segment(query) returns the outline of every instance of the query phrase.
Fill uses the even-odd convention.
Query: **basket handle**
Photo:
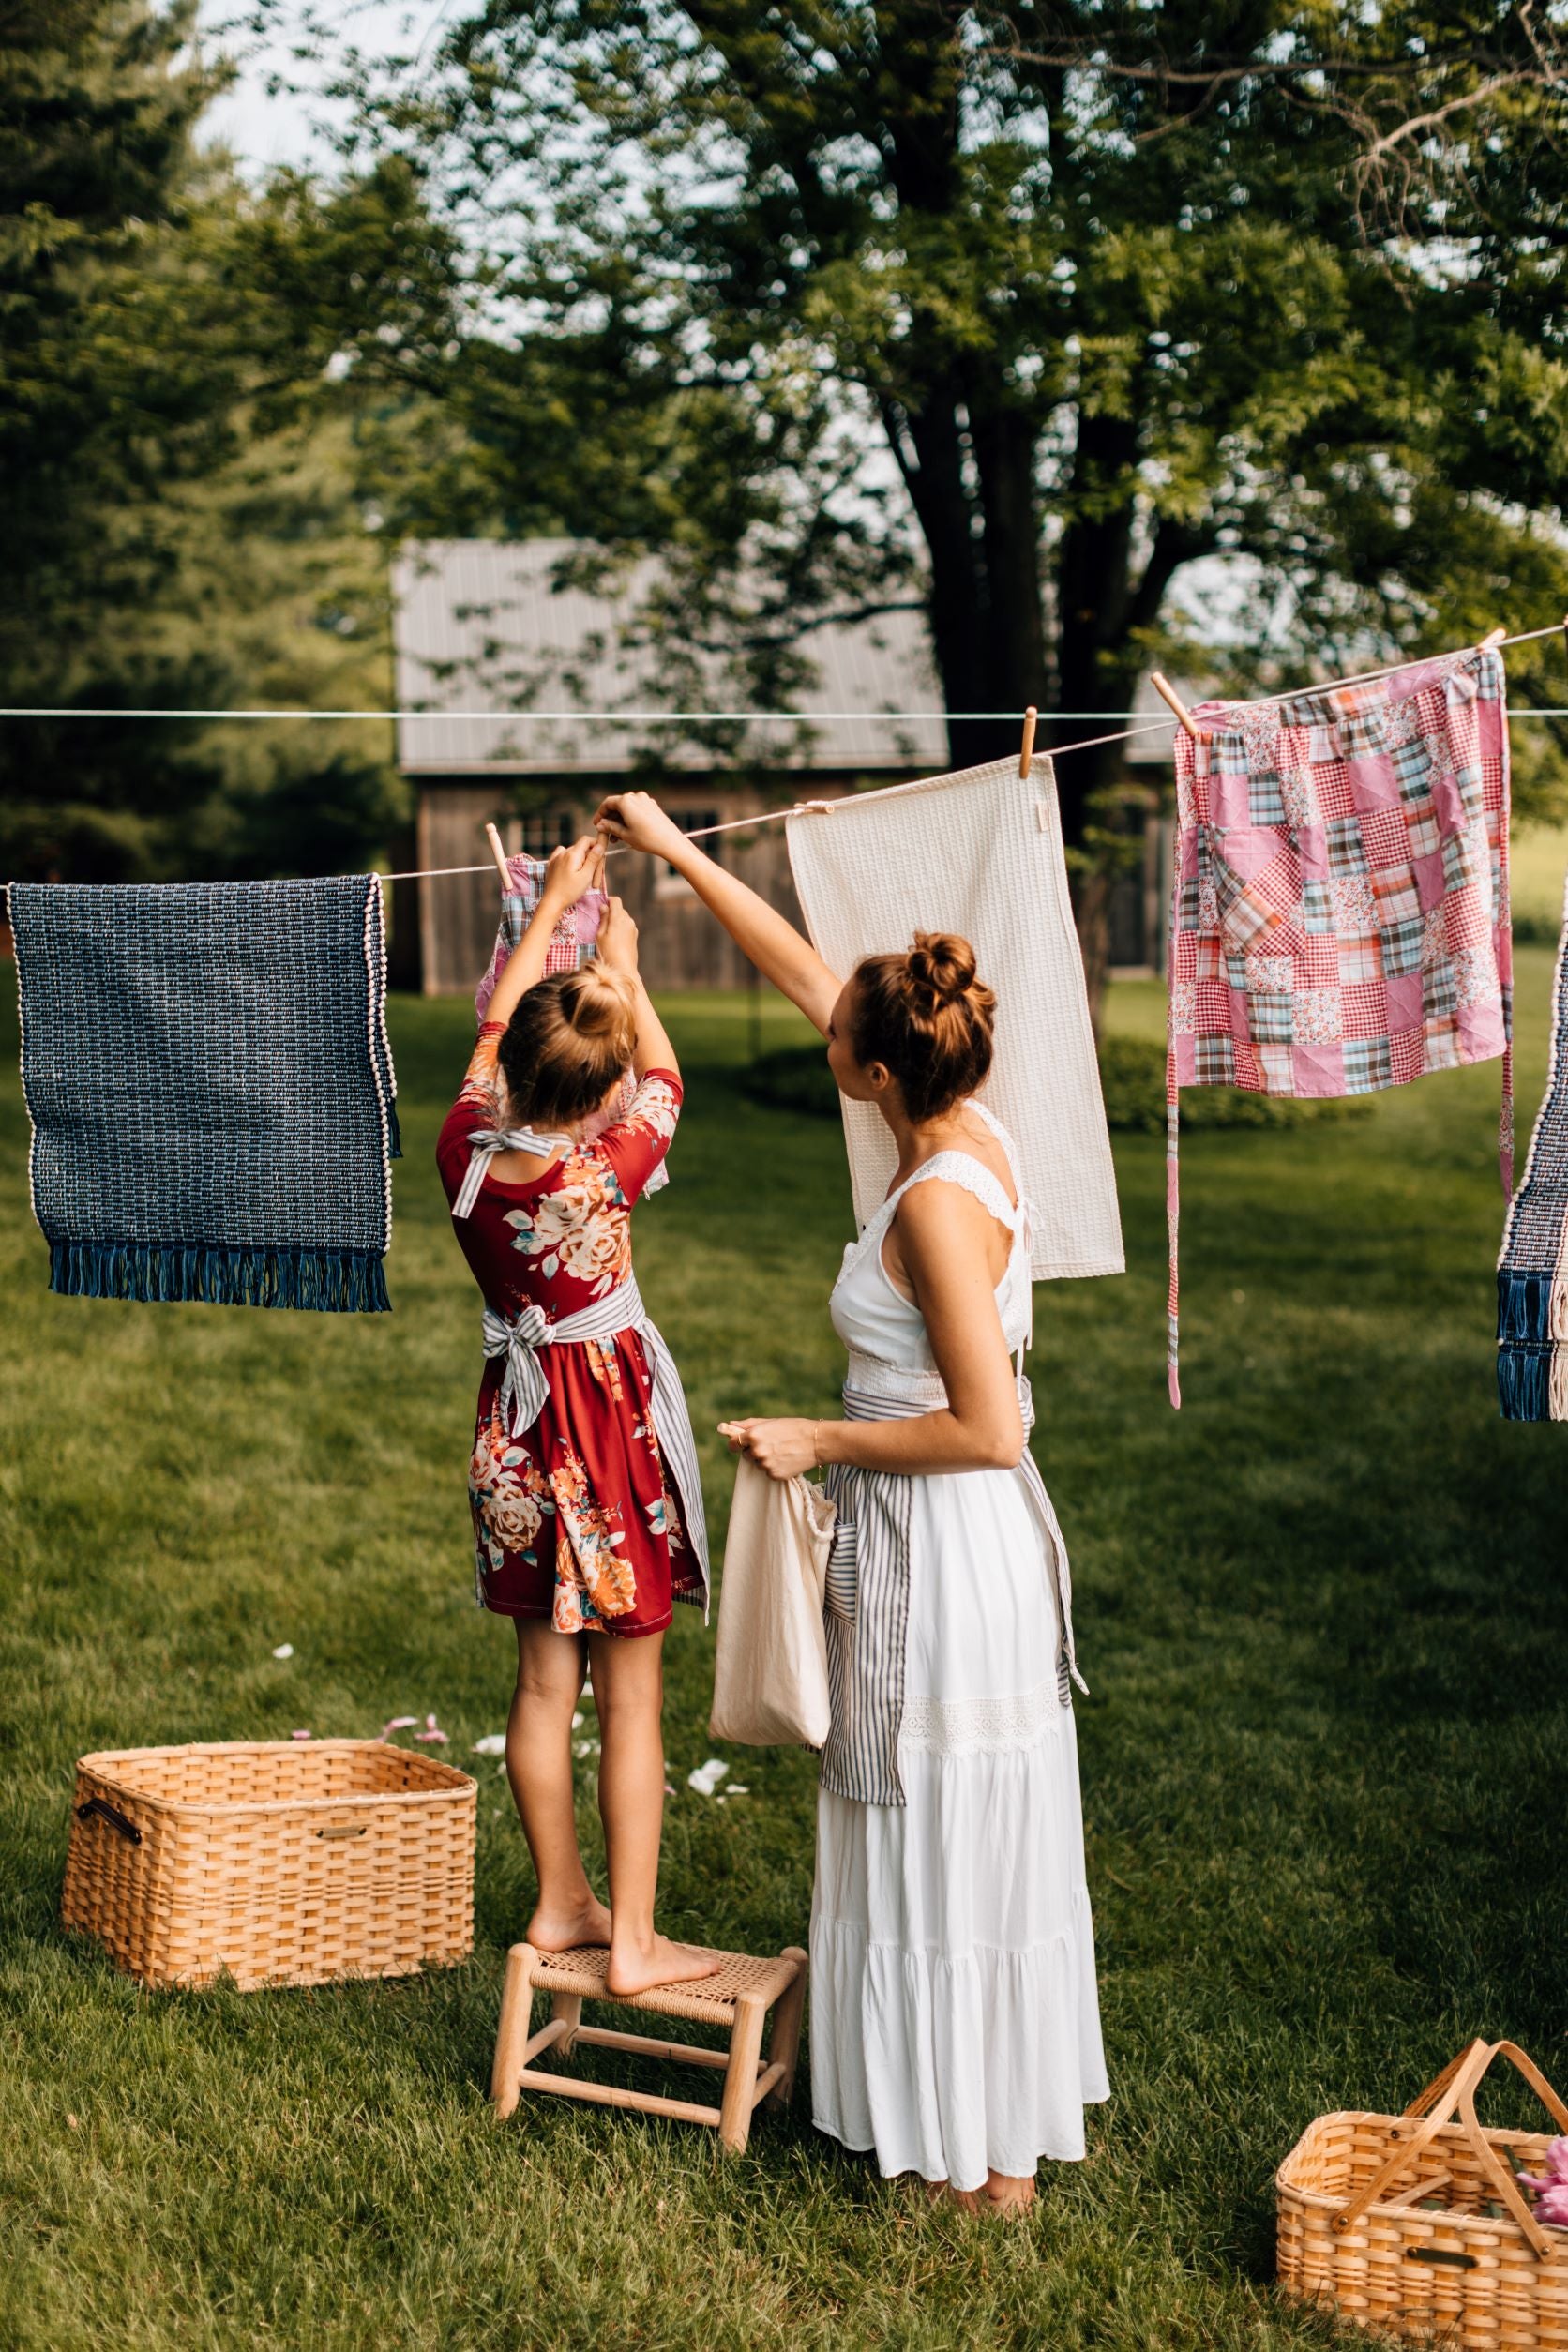
[[[1418,2131],[1399,2141],[1381,2167],[1333,2215],[1331,2227],[1341,2236],[1450,2121],[1458,2120],[1485,2178],[1538,2257],[1548,2257],[1553,2247],[1506,2166],[1500,2161],[1478,2121],[1474,2104],[1476,2088],[1496,2056],[1507,2056],[1556,2120],[1568,2131],[1568,2109],[1533,2062],[1511,2041],[1490,2044],[1477,2038],[1407,2106],[1406,2117],[1422,2119]]]
[[[142,1832],[133,1821],[101,1797],[95,1796],[77,1807],[78,1817],[84,1820],[95,1817],[100,1818],[132,1845],[139,1847],[143,1841]]]

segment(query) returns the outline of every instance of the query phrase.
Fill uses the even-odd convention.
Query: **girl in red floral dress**
[[[539,906],[497,986],[458,1101],[443,1125],[436,1151],[459,1240],[485,1299],[485,1352],[470,1480],[480,1601],[517,1622],[520,1669],[507,1728],[507,1769],[540,1888],[527,1939],[542,1951],[609,1945],[609,1990],[625,1994],[712,1973],[716,1963],[655,1933],[654,1910],[664,1789],[661,1650],[675,1598],[706,1606],[707,1560],[694,1446],[678,1376],[641,1302],[631,1267],[630,1211],[667,1153],[680,1111],[681,1085],[673,1050],[638,973],[636,926],[611,898],[595,964],[543,979],[546,953],[559,916],[599,880],[603,848],[586,839],[551,856]],[[602,1735],[599,1789],[611,1886],[609,1910],[593,1893],[577,1847],[570,1722],[590,1669]],[[629,1108],[602,1124],[628,1063],[638,1081]]]

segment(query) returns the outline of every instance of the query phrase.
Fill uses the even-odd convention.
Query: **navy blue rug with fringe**
[[[1555,972],[1548,1078],[1522,1181],[1509,1210],[1499,1264],[1499,1390],[1503,1417],[1518,1420],[1568,1420],[1568,893],[1565,889],[1564,923]]]
[[[390,1159],[398,1151],[394,1077],[384,1018],[385,955],[381,887],[373,875],[294,881],[179,885],[10,885],[9,897],[23,1020],[22,1075],[33,1129],[30,1171],[34,1211],[51,1247],[51,1289],[70,1294],[141,1301],[188,1301],[334,1311],[387,1311],[384,1259],[390,1237]]]

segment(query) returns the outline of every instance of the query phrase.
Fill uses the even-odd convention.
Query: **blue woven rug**
[[[384,1020],[385,963],[381,889],[374,876],[172,886],[11,885],[9,898],[23,1015],[23,1080],[34,1131],[30,1165],[34,1211],[51,1246],[51,1289],[82,1296],[338,1310],[387,1310],[384,1259],[390,1232],[390,1158],[397,1151],[394,1079]]]
[[[1499,1391],[1503,1417],[1523,1420],[1568,1420],[1568,895],[1565,891],[1564,925],[1556,967],[1548,1078],[1522,1182],[1509,1210],[1499,1264]]]

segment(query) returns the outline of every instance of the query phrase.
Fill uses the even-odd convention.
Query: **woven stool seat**
[[[499,2116],[511,2116],[524,2088],[704,2124],[718,2131],[723,2146],[737,2153],[747,2146],[752,2112],[764,2099],[787,2106],[792,2088],[806,1993],[807,1954],[795,1947],[771,1958],[711,1950],[705,1954],[718,1964],[715,1976],[627,1996],[607,1990],[608,1950],[592,1946],[547,1955],[521,1942],[509,1950],[490,2093]],[[579,2043],[725,2073],[721,2105],[712,2106],[540,2071],[533,2061],[551,2048],[564,2059]],[[607,2002],[712,2026],[728,2037],[724,2049],[692,2045],[580,2024],[583,1999]],[[552,2015],[537,2032],[530,2032],[535,1990],[550,1995]],[[770,2006],[776,2013],[767,2056],[761,2056],[764,2022]]]
[[[737,1996],[750,1992],[770,2007],[794,1981],[798,1965],[790,1955],[768,1959],[694,1946],[720,1965],[716,1976],[681,1984],[655,1987],[637,1995],[614,1995],[605,1989],[610,1953],[606,1948],[585,1947],[558,1953],[535,1954],[531,1980],[535,1989],[616,2003],[728,2028],[733,2026]]]

